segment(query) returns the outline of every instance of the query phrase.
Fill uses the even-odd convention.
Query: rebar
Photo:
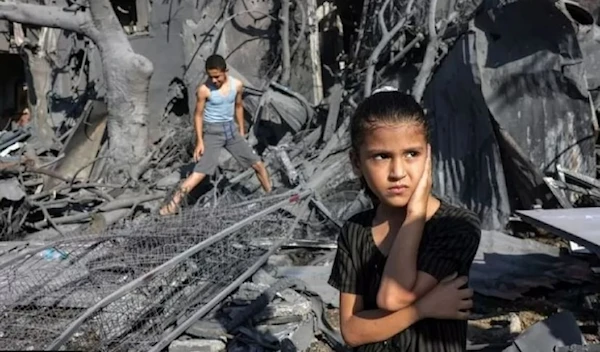
[[[67,238],[44,248],[30,251],[12,260],[0,268],[0,350],[31,349],[57,349],[62,348],[91,351],[147,351],[164,338],[164,332],[168,327],[186,320],[199,309],[221,296],[251,268],[273,249],[256,244],[258,239],[273,243],[281,242],[291,235],[289,228],[296,224],[298,211],[294,210],[310,192],[306,191],[291,197],[263,199],[233,204],[222,198],[216,206],[192,207],[170,217],[151,216],[113,226],[100,234]]]

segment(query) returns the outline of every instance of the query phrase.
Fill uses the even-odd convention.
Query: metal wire
[[[56,243],[51,247],[28,252],[0,268],[0,350],[59,348],[92,351],[146,351],[163,338],[165,330],[176,323],[185,320],[199,307],[207,303],[265,254],[270,248],[258,246],[262,239],[276,243],[289,233],[285,230],[297,220],[293,209],[299,205],[289,199],[260,199],[237,204],[228,203],[225,196],[216,206],[192,207],[173,217],[152,217],[115,226],[101,234],[69,238]]]

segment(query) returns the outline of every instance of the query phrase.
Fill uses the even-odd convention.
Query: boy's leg
[[[266,193],[270,193],[272,189],[271,181],[267,170],[265,164],[261,161],[254,163],[253,165],[252,163],[252,167],[255,171],[257,177],[263,189]]]
[[[224,146],[240,164],[247,168],[252,166],[260,183],[264,191],[267,193],[271,192],[272,187],[270,178],[267,169],[259,156],[255,152],[245,139],[238,134],[237,129],[234,133],[233,138],[228,140]]]
[[[184,181],[174,194],[172,199],[164,206],[159,211],[160,215],[170,215],[175,213],[179,207],[181,203],[194,188],[205,178],[206,174],[196,172],[192,172]]]
[[[220,130],[213,131],[212,126],[205,127],[204,142],[205,151],[195,166],[193,172],[187,177],[169,202],[159,210],[160,215],[169,215],[175,213],[187,195],[208,175],[212,175],[218,165],[218,161],[220,152],[225,143],[225,138],[223,134]]]

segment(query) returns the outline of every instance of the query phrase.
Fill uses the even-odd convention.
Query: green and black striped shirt
[[[417,264],[418,270],[425,272],[440,280],[454,272],[467,276],[479,244],[481,235],[480,222],[475,214],[465,209],[442,202],[436,213],[426,222],[419,249]],[[374,242],[371,229],[376,210],[372,209],[355,215],[345,223],[338,239],[338,248],[328,283],[343,293],[350,293],[362,296],[365,310],[377,309],[376,299],[386,259]],[[369,352],[399,351],[408,352],[457,352],[466,350],[467,321],[426,319],[417,323],[386,341],[359,346],[354,351]]]

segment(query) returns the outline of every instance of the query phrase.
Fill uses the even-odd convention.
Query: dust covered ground
[[[469,321],[468,339],[474,345],[489,344],[491,348],[501,348],[509,343],[523,330],[555,313],[565,310],[571,311],[576,317],[588,343],[600,343],[598,325],[599,311],[594,318],[594,312],[585,309],[583,301],[584,297],[583,292],[600,292],[600,284],[585,287],[569,288],[563,288],[545,292],[533,293],[526,297],[513,301],[508,301],[476,295],[475,300],[476,305]],[[311,347],[310,352],[321,352],[332,351],[331,347],[320,341],[315,341]],[[339,330],[338,309],[328,309],[328,320]]]

